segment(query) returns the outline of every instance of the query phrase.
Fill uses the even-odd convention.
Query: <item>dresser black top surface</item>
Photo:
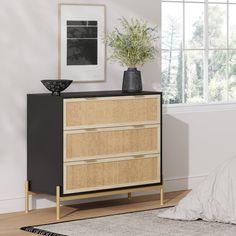
[[[56,97],[60,98],[59,99],[80,98],[93,97],[104,97],[121,96],[128,96],[147,95],[152,95],[161,94],[161,92],[155,91],[150,91],[132,92],[126,93],[128,92],[123,92],[120,90],[112,90],[110,91],[95,91],[81,92],[77,92],[61,93],[61,95]],[[53,97],[55,98],[56,96],[52,96],[51,93],[42,93],[38,94],[28,94],[28,96],[38,96],[49,97]]]

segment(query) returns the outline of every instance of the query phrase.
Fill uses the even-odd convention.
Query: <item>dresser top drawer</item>
[[[138,124],[155,124],[160,122],[160,105],[161,107],[160,95],[151,95],[147,96],[133,96],[111,97],[104,97],[100,98],[92,97],[94,98],[72,99],[64,99],[64,129],[66,130],[84,128],[89,127],[103,127],[120,126]]]

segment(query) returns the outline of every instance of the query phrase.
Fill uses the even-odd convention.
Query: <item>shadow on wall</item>
[[[189,128],[187,124],[180,120],[168,114],[164,114],[163,117],[163,172],[164,182],[166,186],[166,190],[169,191],[183,190],[188,189],[189,162]]]

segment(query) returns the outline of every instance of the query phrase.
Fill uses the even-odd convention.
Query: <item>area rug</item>
[[[45,225],[22,228],[23,230],[42,235],[53,236],[125,236],[175,236],[185,236],[189,235],[194,236],[236,236],[236,225],[206,222],[201,220],[195,221],[180,221],[164,219],[158,217],[159,213],[166,209],[157,209],[155,210],[149,210],[140,212],[128,213],[117,215],[93,218],[67,222],[57,223]]]

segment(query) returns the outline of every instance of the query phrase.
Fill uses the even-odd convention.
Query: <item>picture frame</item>
[[[60,3],[58,8],[59,10],[58,51],[58,79],[69,79],[75,82],[102,82],[106,80],[106,46],[104,40],[106,32],[106,9],[104,4],[74,4]]]

